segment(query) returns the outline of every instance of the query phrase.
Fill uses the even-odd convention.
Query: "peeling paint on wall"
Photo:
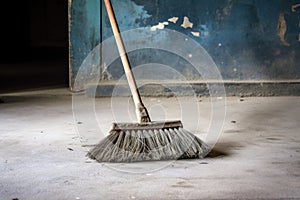
[[[168,19],[168,22],[167,21],[163,22],[160,22],[156,25],[151,26],[151,31],[156,31],[157,29],[161,29],[161,30],[165,28],[165,26],[169,25],[169,23],[170,22],[171,22],[175,24],[176,24],[179,18],[180,17],[173,17]],[[191,28],[193,27],[193,23],[189,21],[189,18],[185,16],[183,22],[184,23],[180,26],[186,29],[187,28]],[[201,35],[199,31],[191,31],[191,34],[196,37],[200,37],[200,35]],[[202,25],[199,27],[204,30],[203,34],[204,36],[208,36],[207,28],[205,25],[204,29]]]
[[[192,35],[196,37],[200,37],[200,33],[198,32],[191,32]]]
[[[173,23],[176,24],[179,18],[177,17],[171,17],[173,18],[169,18],[168,21]]]
[[[156,31],[158,29],[164,29],[165,27],[166,26],[170,24],[167,22],[159,22],[158,24],[151,27],[151,31]]]
[[[183,24],[181,26],[186,29],[187,28],[193,28],[193,23],[189,21],[189,18],[185,16],[184,19]]]
[[[128,0],[113,0],[115,1],[111,1],[115,12],[116,18],[120,27],[120,32],[135,28],[139,28],[141,26],[145,26],[146,22],[148,18],[153,17],[145,10],[144,6],[137,5],[134,1]],[[103,24],[107,27],[103,29],[103,33],[104,39],[108,38],[108,37],[112,36],[112,32],[110,26],[109,20],[106,11],[104,11],[105,23]]]
[[[296,12],[296,8],[300,7],[300,4],[295,4],[297,5],[292,5],[291,8],[292,12]]]
[[[235,79],[239,80],[254,79],[280,79],[287,78],[289,79],[300,78],[299,58],[300,42],[300,18],[299,14],[300,10],[299,0],[273,0],[271,6],[269,1],[247,0],[214,0],[210,1],[204,0],[183,1],[177,0],[165,0],[161,1],[157,0],[148,1],[142,0],[111,0],[116,13],[119,26],[121,31],[142,27],[151,27],[159,33],[164,33],[159,30],[169,28],[192,37],[195,41],[200,43],[208,52],[212,57],[220,69],[224,79]],[[91,10],[91,8],[83,9],[84,6],[82,2],[94,2],[93,7],[98,8],[99,0],[67,0],[70,2],[78,4],[75,11],[72,15],[74,22],[71,36],[73,37],[71,47],[73,54],[71,67],[74,68],[80,64],[81,58],[89,48],[92,36],[84,33],[91,29],[84,24],[95,26],[95,22],[90,19],[95,9]],[[152,52],[148,50],[129,55],[133,66],[137,66],[149,60],[152,62],[156,57],[159,62],[163,59],[166,64],[181,66],[177,69],[187,72],[184,68],[189,68],[189,64],[182,64],[172,57],[166,58],[165,54]],[[107,17],[105,9],[103,9],[103,38],[104,40],[112,36],[111,27]],[[110,79],[112,75],[113,80],[122,75],[122,68],[114,70],[104,68],[104,75],[103,79]],[[168,36],[167,34],[153,39],[164,42]],[[88,16],[88,21],[84,21],[85,12],[90,12]],[[185,15],[188,23],[182,26]],[[193,73],[185,73],[188,78],[192,77]],[[76,69],[72,70],[73,75]],[[78,28],[74,30],[74,26]],[[115,65],[118,66],[117,61]]]
[[[287,30],[287,26],[284,13],[280,13],[278,20],[277,30],[277,34],[280,39],[281,44],[285,46],[290,46],[290,45],[285,39],[285,35]]]

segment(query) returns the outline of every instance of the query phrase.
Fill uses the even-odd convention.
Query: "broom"
[[[191,158],[202,158],[206,156],[210,150],[209,146],[193,134],[183,129],[182,121],[151,122],[148,112],[141,99],[128,59],[116,20],[110,0],[104,0],[110,21],[124,69],[134,101],[138,123],[113,123],[112,128],[109,135],[88,152],[87,156],[100,162],[133,162],[142,161],[165,160],[171,160]]]

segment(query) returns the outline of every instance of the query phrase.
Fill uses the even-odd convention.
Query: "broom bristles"
[[[99,162],[132,162],[145,161],[168,160],[172,160],[194,158],[203,158],[208,154],[210,149],[209,146],[193,134],[182,128],[168,128],[170,129],[137,130],[113,131],[91,150],[88,152],[87,156]]]

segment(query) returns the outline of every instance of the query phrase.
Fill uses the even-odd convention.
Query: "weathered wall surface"
[[[140,27],[152,27],[153,32],[166,28],[181,32],[192,38],[204,47],[214,60],[225,80],[282,80],[289,79],[296,80],[300,78],[300,9],[300,0],[273,0],[269,1],[259,0],[189,0],[185,1],[179,0],[111,0],[114,7],[121,31],[129,30]],[[99,42],[100,35],[99,18],[100,9],[99,0],[73,0],[70,4],[70,14],[71,70],[72,80],[85,55]],[[174,58],[174,55],[169,55],[164,52],[153,52],[149,50],[145,50],[130,54],[130,60],[133,66],[148,62],[161,62],[170,66],[175,66],[181,69],[187,79],[200,79],[192,74],[190,70],[183,70],[189,67],[188,63]],[[108,39],[112,34],[108,18],[103,5],[102,12],[102,39]],[[111,67],[115,70],[110,71],[109,79],[118,79],[122,73],[122,68]],[[115,66],[120,65],[117,60]]]
[[[68,0],[69,8],[69,54],[70,86],[72,90],[73,88],[75,79],[79,69],[81,65],[84,60],[88,55],[92,49],[98,45],[100,41],[100,4],[99,0]],[[89,72],[86,71],[85,75],[88,76]]]

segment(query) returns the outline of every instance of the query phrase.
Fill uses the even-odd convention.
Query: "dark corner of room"
[[[37,89],[43,88],[68,86],[68,8],[67,1],[63,0],[25,0],[21,1],[3,1],[1,8],[1,46],[0,65],[1,69],[0,78],[0,93]]]

